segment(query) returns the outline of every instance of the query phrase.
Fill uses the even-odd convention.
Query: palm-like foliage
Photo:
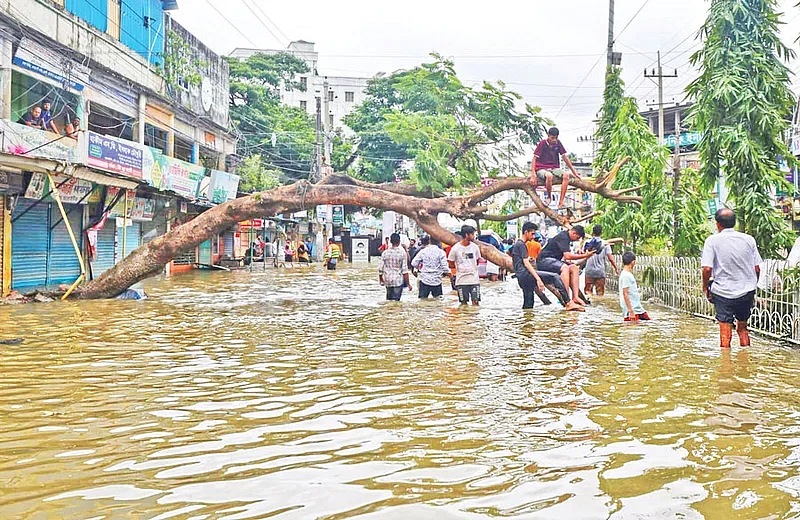
[[[791,158],[783,138],[793,106],[794,99],[790,87],[790,71],[786,64],[795,54],[779,40],[780,15],[775,0],[712,0],[710,12],[700,34],[706,39],[703,48],[693,55],[692,62],[701,68],[701,75],[687,87],[687,92],[696,102],[691,111],[692,126],[704,134],[699,146],[704,178],[709,186],[723,177],[728,186],[741,230],[754,236],[762,252],[773,256],[792,243],[787,224],[772,206],[771,190],[786,183],[779,166],[780,157]]]

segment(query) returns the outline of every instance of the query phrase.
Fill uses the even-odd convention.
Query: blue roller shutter
[[[67,224],[62,218],[57,204],[51,203],[51,223],[60,222],[50,232],[50,252],[48,266],[48,285],[72,284],[81,274],[80,264],[67,229]],[[65,204],[64,208],[68,213],[68,222],[82,251],[82,236],[83,206],[77,205]]]
[[[138,221],[133,223],[130,223],[125,232],[125,251],[124,255],[117,255],[117,262],[121,261],[121,260],[129,255],[141,245],[141,225]],[[117,228],[117,251],[121,250],[123,243],[123,229],[121,226]]]
[[[92,276],[96,278],[115,265],[116,224],[114,218],[109,218],[102,229],[98,231],[97,240],[97,256],[92,263]]]
[[[12,289],[25,292],[37,287],[44,287],[47,282],[47,253],[49,241],[50,209],[48,203],[40,203],[25,213],[37,201],[29,199],[20,198],[12,214],[12,260]]]

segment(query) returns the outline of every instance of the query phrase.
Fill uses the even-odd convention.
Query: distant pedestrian
[[[289,242],[286,242],[284,248],[284,254],[285,262],[290,263],[294,262],[293,261],[293,253],[292,248]]]
[[[422,247],[413,258],[411,262],[411,267],[419,271],[419,286],[418,293],[421,300],[429,297],[427,296],[441,297],[443,293],[442,280],[443,276],[449,274],[449,268],[447,258],[443,250],[436,245],[432,244],[429,236],[422,236],[421,241]]]
[[[482,257],[479,246],[474,241],[476,231],[474,227],[466,225],[461,228],[462,240],[452,246],[448,258],[450,265],[455,268],[455,287],[461,304],[467,304],[471,301],[474,306],[480,305],[480,280],[478,272],[478,262]]]
[[[607,260],[613,268],[616,276],[619,276],[619,270],[613,257],[613,253],[610,245],[606,244],[601,238],[602,232],[602,225],[594,225],[593,230],[593,237],[591,241],[586,244],[585,251],[595,251],[595,255],[588,258],[584,271],[585,281],[585,293],[587,296],[592,294],[594,290],[598,296],[603,296],[605,291],[606,264]]]
[[[379,248],[379,252],[381,252],[381,253],[385,251],[391,247],[390,242],[390,237],[386,237],[384,243]]]
[[[328,270],[336,270],[337,265],[339,260],[342,256],[341,250],[332,237],[330,239],[324,255],[325,264]]]
[[[623,269],[619,277],[619,298],[622,309],[625,322],[638,321],[650,321],[650,317],[643,307],[641,301],[641,297],[638,286],[633,272],[637,258],[633,252],[626,252],[623,256]]]
[[[390,236],[390,247],[382,253],[379,268],[379,278],[380,284],[386,288],[386,299],[390,301],[400,301],[405,287],[411,290],[408,268],[408,258],[406,250],[400,245],[401,241],[399,234],[395,233]]]
[[[707,297],[715,306],[716,318],[719,323],[721,348],[730,349],[734,322],[741,347],[750,347],[748,323],[752,311],[762,260],[754,238],[749,235],[735,231],[736,217],[732,210],[725,208],[717,211],[715,217],[718,233],[709,237],[705,242],[701,261],[702,269],[703,290]]]
[[[314,245],[313,241],[311,237],[307,237],[306,239],[305,246],[307,252],[309,256],[310,261],[313,262],[314,260]]]

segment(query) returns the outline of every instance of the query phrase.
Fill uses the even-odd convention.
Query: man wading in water
[[[405,287],[411,290],[408,271],[408,256],[404,248],[400,247],[401,239],[399,234],[395,233],[390,236],[391,247],[382,253],[379,268],[379,278],[380,284],[386,287],[386,299],[392,301],[400,301]]]
[[[451,267],[455,267],[455,287],[461,305],[468,304],[471,300],[473,305],[479,305],[480,299],[480,281],[478,273],[478,261],[482,258],[479,247],[474,243],[474,239],[476,230],[472,226],[464,225],[461,230],[462,240],[451,247],[448,258]]]
[[[725,208],[717,211],[715,217],[718,233],[709,237],[705,242],[702,258],[702,271],[703,289],[709,301],[715,305],[716,318],[719,323],[721,348],[728,349],[731,345],[734,320],[741,347],[750,347],[748,324],[754,301],[762,260],[753,237],[749,235],[735,231],[736,217],[732,210]]]

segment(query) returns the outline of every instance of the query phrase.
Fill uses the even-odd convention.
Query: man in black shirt
[[[526,222],[523,226],[521,239],[516,242],[511,251],[514,268],[518,283],[523,292],[523,309],[531,309],[534,305],[534,297],[537,291],[542,292],[545,285],[554,286],[559,292],[567,310],[584,310],[579,305],[571,301],[558,274],[536,270],[536,260],[529,258],[526,243],[532,240],[537,229],[534,223]]]
[[[582,306],[588,305],[581,297],[580,290],[580,268],[575,264],[567,264],[566,261],[575,261],[585,259],[594,255],[595,251],[578,254],[571,252],[571,243],[585,237],[585,231],[582,226],[577,225],[567,231],[563,231],[548,241],[538,258],[538,270],[559,274],[563,283],[572,293],[571,301]]]

